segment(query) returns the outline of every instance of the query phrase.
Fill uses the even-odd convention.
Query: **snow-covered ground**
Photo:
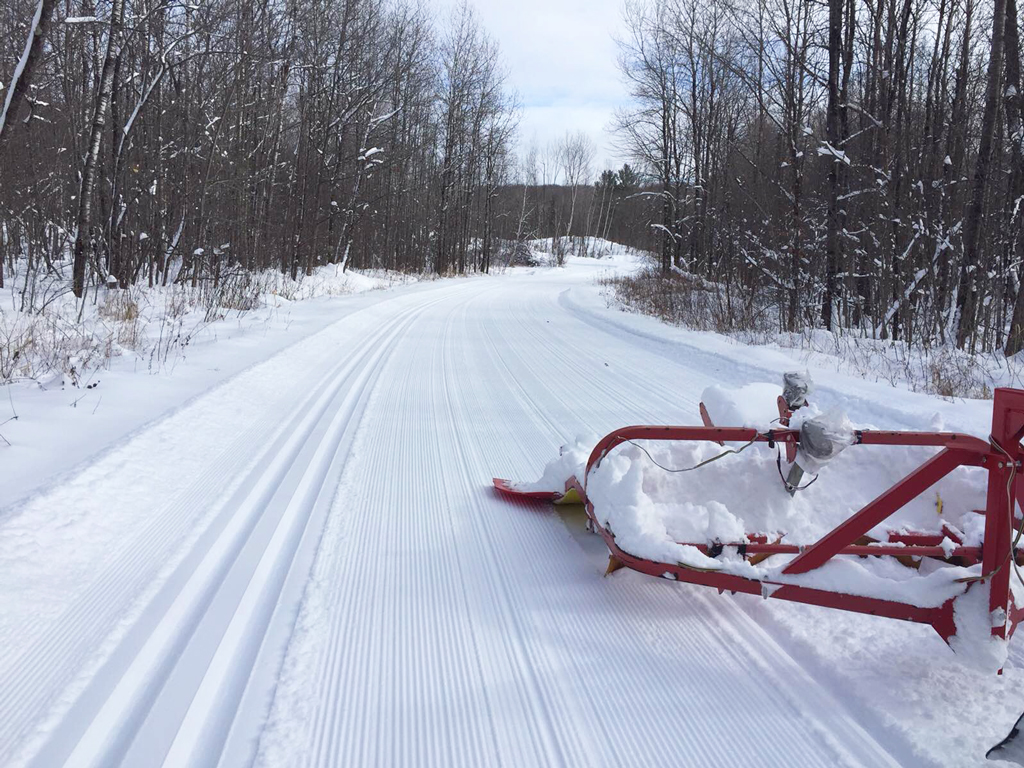
[[[23,385],[5,390],[20,418],[0,428],[12,445],[0,444],[0,765],[432,765],[566,765],[981,766],[985,749],[1004,736],[1024,706],[1024,655],[1013,647],[1002,677],[965,667],[928,627],[673,584],[623,570],[603,579],[606,551],[575,515],[501,499],[490,488],[491,476],[535,479],[562,445],[630,423],[699,423],[698,401],[707,388],[772,382],[801,363],[783,349],[753,348],[608,309],[594,278],[632,265],[626,253],[597,260],[572,258],[564,269],[511,269],[501,276],[441,281],[291,304],[283,315],[217,324],[217,342],[197,343],[174,370],[133,372],[128,354],[98,373],[94,390]],[[811,362],[817,409],[843,408],[854,422],[885,428],[934,428],[988,435],[990,402],[945,400],[851,377]],[[785,510],[750,497],[743,522]],[[811,536],[819,522],[804,508],[798,521]]]
[[[376,293],[415,281],[412,277],[389,273],[341,273],[332,265],[296,282],[271,271],[252,278],[252,284],[235,291],[254,306],[241,309],[218,306],[218,300],[231,305],[230,296],[211,296],[188,285],[104,291],[87,301],[81,322],[75,320],[79,309],[64,280],[28,288],[36,293],[37,313],[22,312],[24,283],[8,276],[8,285],[0,294],[0,448],[5,480],[0,485],[0,509],[152,420],[287,346],[382,298]]]

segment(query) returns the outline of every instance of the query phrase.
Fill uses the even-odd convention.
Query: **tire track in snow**
[[[839,764],[856,765],[860,764],[871,765],[893,764],[884,752],[880,751],[867,734],[854,724],[844,736],[852,738],[853,742],[863,741],[867,746],[861,750],[859,756],[855,756],[845,749],[834,739],[829,736],[827,731],[822,725],[818,725],[817,732],[823,741],[830,743],[835,752],[835,758]],[[777,675],[772,672],[772,665],[763,661],[757,651],[748,645],[740,643],[745,652],[734,654],[741,668],[749,668],[751,660],[757,660],[760,674],[768,678],[769,685],[763,687],[762,693],[767,693],[769,698],[775,700],[775,704],[785,711],[796,713],[808,708],[802,706],[791,696],[775,695],[775,690],[784,691],[785,687]],[[627,700],[643,696],[651,682],[648,678],[649,670],[635,669],[632,675],[621,680],[623,688],[622,698]],[[689,649],[691,657],[703,655],[706,659],[705,663],[697,666],[697,672],[702,676],[706,669],[720,670],[722,663],[716,664],[714,658],[708,658],[708,648],[699,645]],[[706,638],[709,633],[706,627],[693,626],[691,635]],[[775,663],[788,662],[790,667],[797,668],[787,655],[781,654],[774,658]],[[479,448],[465,453],[472,463],[472,457],[479,456],[481,452]],[[635,755],[640,746],[634,741],[631,753]],[[680,591],[679,585],[668,585],[678,595]],[[841,716],[834,719],[841,725],[848,725]],[[732,608],[733,626],[737,625],[735,619],[736,609]],[[835,701],[826,696],[828,704],[835,706]],[[710,678],[706,683],[710,687],[716,683]],[[711,632],[715,632],[715,621],[710,624]],[[699,718],[700,712],[693,712],[694,718]],[[815,692],[812,687],[810,696],[813,700]],[[750,623],[745,614],[738,614],[745,619]],[[453,419],[454,424],[462,423],[457,419]],[[528,519],[530,514],[526,513],[523,519]],[[655,583],[650,586],[667,586]],[[708,617],[703,617],[702,622],[707,622]],[[720,612],[714,611],[717,619]],[[649,759],[656,759],[656,756],[648,756]],[[571,620],[571,613],[565,617]],[[622,581],[622,578],[609,581]],[[623,630],[628,631],[627,627],[623,625]],[[685,633],[688,638],[691,633]]]
[[[307,456],[318,439],[325,439],[319,421],[331,406],[337,409],[349,404],[379,366],[366,367],[367,360],[379,362],[398,336],[432,303],[446,300],[443,296],[405,310],[362,341],[354,356],[335,365],[299,408],[275,441],[257,462],[248,476],[255,487],[250,493],[244,485],[221,513],[209,532],[218,544],[199,542],[167,587],[165,599],[156,599],[149,617],[160,637],[140,631],[147,617],[125,638],[123,651],[94,679],[92,688],[110,688],[121,693],[122,699],[102,698],[106,693],[88,689],[65,719],[84,724],[100,700],[104,706],[82,738],[96,750],[93,756],[105,765],[115,761],[118,748],[127,749],[133,728],[145,713],[145,701],[163,693],[161,675],[169,675],[176,658],[172,648],[183,654],[192,635],[199,632],[202,611],[215,597],[221,579],[226,578],[257,528],[271,529],[272,523],[264,522],[280,512],[266,513],[275,502],[296,517],[292,499],[275,499],[276,484],[286,479],[300,456]],[[66,728],[36,757],[39,765],[56,765],[70,746]],[[130,681],[125,675],[138,670],[141,657],[131,655],[150,649],[147,672]],[[180,593],[170,597],[176,589],[185,590],[192,587],[192,602],[183,607]],[[290,528],[285,526],[270,540],[282,548]],[[329,456],[329,440],[314,456],[322,466]],[[348,419],[332,426],[335,441],[348,424]],[[209,580],[200,584],[193,570],[204,568]],[[307,497],[319,488],[307,482],[302,489]],[[119,717],[103,720],[103,716],[117,712]],[[345,394],[344,385],[351,384],[353,391]],[[148,749],[152,743],[142,739],[143,748]],[[192,625],[183,616],[196,616]],[[72,753],[77,763],[83,753]],[[147,751],[147,761],[152,761],[152,753]],[[321,465],[317,477],[324,476]]]
[[[624,386],[588,385],[585,376],[575,382],[576,403],[512,372],[523,370],[523,361],[505,362],[504,355],[517,345],[487,325],[512,297],[490,294],[484,299],[436,309],[404,343],[413,348],[398,356],[419,376],[396,376],[375,394],[367,409],[380,415],[379,430],[357,439],[357,461],[348,469],[366,497],[353,504],[323,555],[317,580],[329,587],[303,607],[308,631],[288,651],[296,664],[288,667],[260,753],[260,764],[602,765],[703,764],[713,754],[728,762],[736,729],[774,733],[772,741],[758,745],[760,763],[771,766],[892,765],[886,754],[840,710],[816,712],[784,689],[787,681],[767,672],[757,649],[717,628],[724,607],[710,608],[691,594],[680,612],[681,587],[628,575],[602,580],[557,516],[495,499],[485,483],[493,466],[535,468],[539,450],[545,459],[556,423],[545,404],[571,405],[580,418],[621,409]],[[306,683],[319,683],[315,699],[297,712]],[[331,627],[329,642],[318,645],[313,638],[325,618]],[[824,725],[840,728],[839,742],[822,735]],[[403,477],[406,487],[394,488],[380,477]],[[529,364],[543,366],[540,350]]]

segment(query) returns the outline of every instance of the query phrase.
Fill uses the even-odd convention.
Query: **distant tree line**
[[[520,158],[515,189],[504,194],[521,197],[519,229],[529,238],[551,239],[553,255],[561,262],[570,253],[580,256],[596,255],[589,250],[593,238],[631,245],[637,249],[655,250],[659,242],[651,228],[652,201],[660,199],[660,192],[653,186],[651,178],[627,162],[618,170],[606,169],[594,176],[596,148],[586,131],[566,132],[564,137],[543,147],[533,141]]]
[[[1019,351],[1024,343],[1024,300],[1021,289],[1024,158],[1021,119],[1019,22],[1015,0],[629,0],[625,8],[626,30],[620,42],[620,65],[635,102],[617,116],[617,132],[657,200],[645,226],[624,233],[644,245],[654,241],[664,274],[680,269],[719,282],[727,296],[774,307],[780,330],[820,327],[927,344],[950,343],[972,350]]]
[[[70,273],[72,290],[80,297],[93,285],[215,283],[230,271],[277,268],[296,277],[324,264],[450,273],[490,269],[497,245],[515,228],[514,199],[507,191],[514,165],[516,108],[496,46],[465,3],[436,23],[416,4],[387,0],[0,0],[0,100],[0,287],[6,273]]]

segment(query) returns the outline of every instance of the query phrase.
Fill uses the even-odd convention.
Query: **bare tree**
[[[578,131],[566,134],[559,148],[559,161],[565,185],[569,189],[570,201],[568,219],[565,229],[565,238],[572,240],[574,233],[573,229],[580,188],[588,184],[596,151],[593,141],[586,132]],[[560,264],[564,262],[565,246],[556,233],[556,241],[553,248]],[[585,238],[576,236],[576,248],[578,255],[585,255]]]
[[[974,349],[1017,351],[1022,333],[1020,199],[1024,197],[1018,80],[1020,60],[1015,4],[999,1],[989,41],[979,35],[975,0],[836,0],[824,6],[807,0],[743,0],[738,3],[684,0],[628,0],[625,6],[626,35],[620,43],[620,67],[635,101],[615,118],[620,144],[643,172],[641,189],[624,210],[637,224],[617,236],[660,253],[663,275],[674,262],[720,286],[727,309],[757,304],[760,317],[775,319],[782,331],[814,325],[914,343],[952,342]]]

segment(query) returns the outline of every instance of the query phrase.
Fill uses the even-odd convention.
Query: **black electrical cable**
[[[709,459],[690,467],[678,468],[669,468],[657,462],[646,448],[632,440],[626,440],[622,442],[629,443],[640,449],[647,457],[651,462],[664,471],[671,473],[678,473],[692,471],[707,465],[728,455],[740,453],[752,445],[757,441],[756,437],[738,449],[728,449],[717,455]]]
[[[787,481],[782,472],[781,467],[781,449],[778,449],[777,454],[777,468],[780,478],[788,491],[800,491],[805,490],[816,482],[820,475],[816,474],[812,480],[803,486],[793,486]]]

